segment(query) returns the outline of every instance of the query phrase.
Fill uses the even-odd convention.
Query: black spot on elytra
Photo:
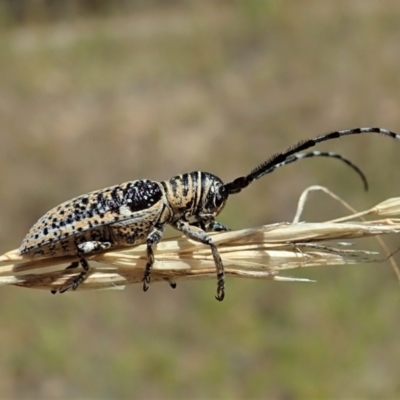
[[[134,181],[127,185],[123,192],[123,200],[125,204],[129,206],[129,207],[132,212],[139,211],[149,208],[149,204],[153,205],[159,201],[162,196],[162,192],[160,188],[158,183],[152,181],[146,180],[137,180],[139,181]]]
[[[97,202],[100,203],[102,202],[104,198],[103,193],[100,192],[97,196]]]
[[[87,213],[86,211],[85,217],[88,218],[92,218],[94,214],[93,212],[89,211]]]

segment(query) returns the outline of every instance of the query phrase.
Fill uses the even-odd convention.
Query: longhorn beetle
[[[92,253],[115,247],[131,246],[145,242],[147,246],[147,261],[143,278],[143,290],[148,291],[152,266],[154,262],[153,246],[160,242],[166,224],[170,224],[191,239],[210,246],[217,273],[217,290],[216,299],[222,301],[224,297],[224,267],[217,248],[207,231],[223,231],[229,229],[214,220],[224,207],[229,195],[238,193],[256,180],[279,167],[303,158],[317,156],[335,157],[345,162],[359,173],[366,187],[365,177],[358,168],[338,154],[317,152],[297,154],[322,142],[339,138],[343,136],[368,133],[378,133],[400,141],[400,136],[388,130],[375,127],[368,127],[336,131],[299,142],[286,150],[273,156],[258,166],[247,175],[239,177],[225,184],[216,176],[206,172],[197,171],[176,176],[167,181],[136,180],[85,194],[63,203],[48,212],[32,227],[23,241],[19,250],[20,254],[27,257],[44,256],[59,256],[72,255],[78,258],[68,268],[82,267],[82,271],[69,283],[57,290],[62,293],[71,288],[75,290],[87,277],[89,270],[89,265],[85,257]]]
[[[160,183],[145,180],[129,182],[116,186],[96,191],[70,200],[51,210],[38,221],[30,230],[20,248],[20,254],[32,257],[39,256],[77,255],[78,260],[70,265],[67,269],[76,268],[81,264],[83,270],[78,277],[69,284],[58,289],[61,294],[71,288],[74,290],[86,278],[89,267],[84,255],[112,247],[125,246],[131,246],[145,241],[150,233],[156,219],[160,217],[159,213],[163,211],[164,203],[179,205],[183,198],[185,207],[181,206],[182,210],[190,209],[187,197],[200,195],[198,201],[195,197],[193,206],[201,210],[205,208],[200,202],[207,201],[209,194],[206,188],[210,180],[216,178],[212,174],[196,172],[173,178],[168,182]],[[270,173],[280,167],[301,159],[319,156],[335,158],[344,162],[358,173],[363,182],[366,191],[369,185],[362,171],[355,165],[341,155],[331,152],[314,151],[296,154],[289,157],[284,161],[275,165],[264,173]],[[229,230],[224,226],[213,220],[212,230],[217,231]],[[199,218],[191,226],[206,230],[207,228]],[[150,275],[147,279],[143,279],[143,289],[147,291]],[[153,188],[168,194],[167,198],[161,195],[163,201],[160,202],[160,192]],[[185,183],[178,191],[174,189],[177,183]],[[171,287],[175,288],[175,283],[170,281]],[[166,222],[161,221],[161,230]],[[187,179],[191,179],[191,187]],[[178,212],[175,207],[172,212]],[[51,292],[56,293],[57,289]]]

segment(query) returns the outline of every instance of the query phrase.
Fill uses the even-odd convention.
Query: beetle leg
[[[217,300],[222,301],[224,298],[225,294],[224,290],[225,286],[225,280],[224,267],[217,247],[210,236],[203,230],[201,228],[191,225],[187,222],[182,220],[178,220],[175,225],[176,228],[182,232],[191,239],[202,243],[210,246],[216,268],[217,272],[217,295],[215,296]]]
[[[212,221],[209,226],[208,229],[208,231],[222,232],[223,231],[230,231],[231,229],[222,224],[217,221]]]
[[[166,280],[169,284],[172,289],[175,289],[177,286],[176,282],[172,279],[174,278],[166,278]]]
[[[149,289],[149,285],[151,278],[151,270],[154,263],[154,255],[152,247],[161,241],[163,232],[163,227],[154,227],[152,231],[147,237],[146,244],[147,242],[147,263],[145,269],[144,275],[142,280],[143,282],[143,291],[147,291]],[[170,286],[173,287],[173,285]]]
[[[89,264],[85,258],[81,256],[79,256],[79,262],[83,270],[84,271],[81,271],[79,275],[74,278],[69,284],[64,286],[59,289],[59,293],[63,293],[70,289],[75,290],[79,285],[81,283],[86,279],[90,268]]]
[[[67,267],[64,269],[73,269],[79,267],[79,261],[75,261],[73,262]],[[58,290],[59,289],[52,289],[51,292],[52,294],[56,294]]]
[[[79,261],[75,261],[73,262],[67,267],[64,269],[73,269],[78,267],[79,265]]]
[[[190,224],[192,226],[194,226],[200,228],[205,231],[209,232],[210,231],[220,232],[225,231],[230,231],[230,228],[229,228],[222,224],[216,221],[208,221],[200,220]]]
[[[93,253],[110,248],[112,244],[111,242],[90,241],[88,241],[77,245],[78,253],[81,254],[86,254]]]
[[[87,278],[90,267],[88,262],[83,256],[83,254],[89,254],[97,252],[103,250],[105,250],[111,247],[111,243],[107,242],[89,241],[77,245],[77,256],[78,260],[70,264],[67,269],[71,268],[75,268],[80,264],[83,270],[69,283],[59,288],[58,291],[59,293],[63,293],[70,289],[76,290],[79,285]],[[58,290],[52,290],[51,293],[55,294]]]

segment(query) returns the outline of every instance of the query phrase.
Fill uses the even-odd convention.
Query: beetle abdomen
[[[30,230],[23,241],[19,250],[21,255],[64,255],[76,252],[76,247],[82,240],[89,241],[95,240],[100,241],[112,241],[109,225],[117,223],[126,223],[129,219],[134,219],[141,211],[150,209],[160,201],[163,194],[159,183],[148,180],[137,180],[110,187],[79,196],[63,203],[49,211],[36,222]]]

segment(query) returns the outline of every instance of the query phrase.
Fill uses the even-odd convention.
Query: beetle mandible
[[[29,231],[19,249],[20,254],[25,257],[74,255],[77,259],[68,268],[82,267],[82,271],[69,283],[57,290],[62,293],[72,288],[74,290],[86,279],[90,268],[85,256],[95,252],[117,247],[131,246],[142,243],[147,243],[147,262],[143,278],[143,290],[148,291],[154,258],[153,247],[161,241],[165,225],[170,224],[191,239],[210,246],[217,273],[217,290],[216,299],[222,301],[225,294],[225,281],[223,264],[217,247],[207,231],[223,231],[229,229],[214,220],[224,207],[229,195],[238,193],[254,181],[282,166],[307,157],[320,156],[339,158],[358,172],[367,188],[367,183],[363,174],[354,164],[338,154],[327,152],[319,152],[299,153],[321,142],[339,138],[343,136],[368,133],[378,133],[399,140],[400,136],[386,129],[374,127],[367,127],[336,131],[299,142],[285,151],[274,155],[245,176],[239,177],[228,183],[224,184],[221,179],[210,173],[197,171],[176,176],[167,181],[158,182],[144,179],[128,182],[79,196],[52,209],[37,221]]]

